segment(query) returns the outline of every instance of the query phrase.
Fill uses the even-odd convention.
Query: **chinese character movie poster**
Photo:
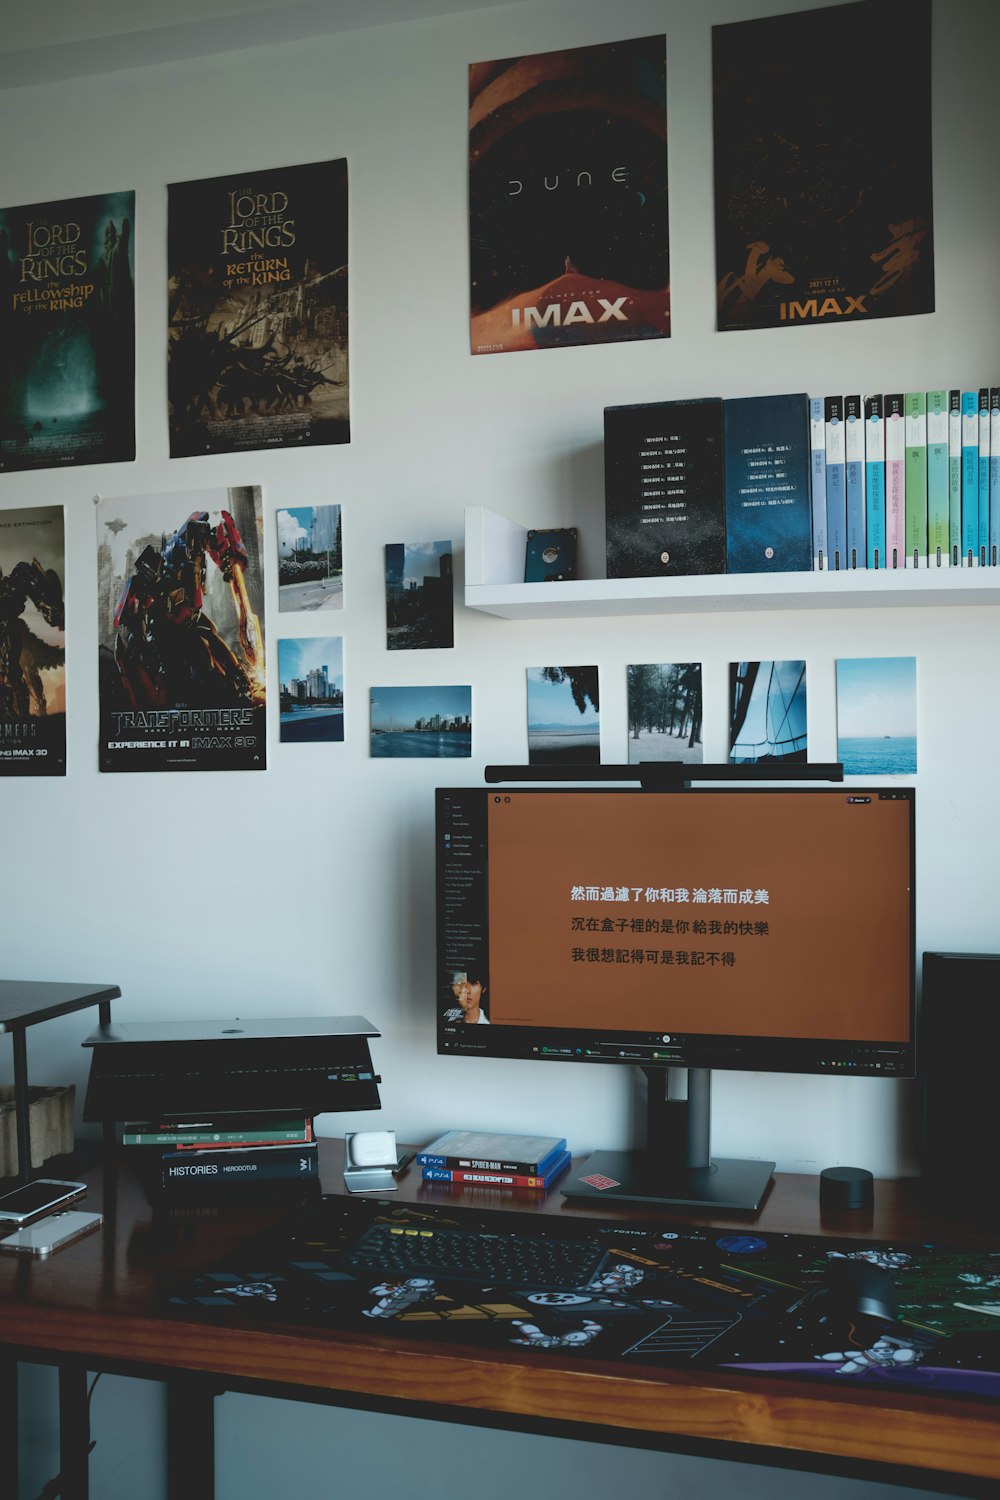
[[[97,505],[100,729],[99,763],[101,771],[264,770],[266,762],[263,526],[260,488],[248,486],[126,498],[102,497]]]
[[[713,27],[714,128],[718,329],[722,331],[856,321],[932,312],[935,308],[931,152],[931,0],[917,0],[903,9],[887,0],[861,0],[855,3]]]
[[[12,472],[84,464],[130,461],[135,458],[134,386],[135,364],[134,267],[134,192],[122,192],[0,210],[0,471]]]
[[[665,35],[473,64],[469,71],[470,113],[469,172],[472,354],[479,354],[669,337],[670,327]]]
[[[65,625],[63,591],[65,545],[63,508],[59,505],[0,511],[0,775],[65,775],[66,765]]]
[[[348,176],[346,159],[169,185],[168,190],[168,396],[171,457],[347,443],[350,439],[348,335]]]

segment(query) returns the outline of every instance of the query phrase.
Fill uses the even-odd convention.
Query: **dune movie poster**
[[[915,0],[905,7],[883,0],[860,2],[713,27],[714,129],[718,329],[722,331],[840,323],[931,312],[935,308],[931,146],[931,0]]]
[[[470,107],[469,195],[470,199],[471,345],[474,354],[663,338],[670,334],[665,35],[473,64],[469,71]]]
[[[0,776],[66,774],[66,711],[64,581],[65,544],[63,507],[45,506],[0,511]]]
[[[168,396],[171,457],[347,443],[350,439],[348,335],[348,173],[345,159],[169,185],[168,190]]]
[[[100,497],[97,507],[98,622],[100,722],[99,764],[101,771],[237,771],[266,769],[263,537],[261,490],[253,485],[126,497]]]
[[[134,460],[135,454],[134,192],[122,192],[0,210],[0,471],[8,472]]]

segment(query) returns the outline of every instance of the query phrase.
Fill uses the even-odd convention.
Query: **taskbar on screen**
[[[836,1039],[745,1038],[671,1033],[626,1034],[550,1031],[500,1024],[485,1027],[443,1023],[438,1032],[438,1052],[442,1054],[498,1057],[531,1060],[632,1064],[642,1067],[679,1067],[768,1072],[850,1073],[856,1076],[913,1077],[913,1051],[905,1043],[875,1040],[852,1042]]]

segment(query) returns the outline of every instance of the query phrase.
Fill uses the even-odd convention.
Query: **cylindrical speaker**
[[[922,1161],[924,1186],[935,1196],[948,1200],[961,1198],[967,1208],[991,1217],[1000,1211],[1000,1115],[996,1103],[997,1068],[1000,1057],[1000,954],[924,952],[917,1062],[923,1093],[923,1134]]]

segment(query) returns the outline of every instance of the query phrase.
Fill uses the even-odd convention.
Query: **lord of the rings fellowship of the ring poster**
[[[8,472],[134,460],[135,452],[134,192],[120,192],[0,210],[0,471]]]

